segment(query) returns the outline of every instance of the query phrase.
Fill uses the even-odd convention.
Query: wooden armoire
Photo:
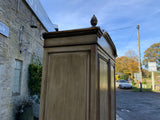
[[[52,32],[43,34],[44,40],[44,50],[43,69],[41,93],[40,110],[40,120],[116,120],[116,107],[115,84],[115,58],[117,55],[115,46],[107,32],[102,32],[99,27],[93,27],[89,28],[81,29],[62,31]]]

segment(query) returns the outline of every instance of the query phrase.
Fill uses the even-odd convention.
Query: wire
[[[134,30],[128,40],[129,41],[131,41],[132,40],[135,33],[135,30]]]
[[[110,31],[114,31],[121,30],[128,29],[133,27],[133,25],[131,26],[123,27],[115,29],[107,30]]]

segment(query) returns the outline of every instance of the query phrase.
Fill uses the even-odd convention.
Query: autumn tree
[[[156,62],[157,64],[157,69],[160,70],[160,43],[156,43],[152,45],[146,50],[145,49],[143,60],[143,64],[147,69],[148,67],[148,62]]]
[[[126,55],[124,56],[128,56],[127,57],[132,59],[136,61],[138,61],[138,57],[136,53],[134,52],[136,51],[130,50],[124,54]]]
[[[131,50],[129,51],[125,54],[127,56],[118,57],[116,60],[116,72],[119,72],[124,73],[124,71],[128,71],[129,72],[133,75],[133,73],[137,72],[138,70],[138,65],[137,56],[134,51]]]
[[[128,70],[128,58],[129,57],[124,56],[116,58],[116,72],[124,73],[123,72],[124,70]]]

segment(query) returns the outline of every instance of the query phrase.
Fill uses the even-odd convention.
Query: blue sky
[[[117,52],[119,57],[125,55],[125,53],[129,50],[134,50],[137,54],[138,56],[138,51],[137,32],[136,25],[139,24],[140,26],[140,34],[141,54],[143,59],[144,51],[151,46],[153,43],[157,43],[160,42],[160,0],[40,0],[49,17],[54,24],[58,24],[59,28],[59,30],[65,30],[82,28],[91,27],[90,22],[91,17],[95,14],[98,20],[98,26],[102,27],[101,28],[101,29],[105,29],[110,35],[117,49]]]

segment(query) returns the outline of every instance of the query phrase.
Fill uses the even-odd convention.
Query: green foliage
[[[36,95],[40,95],[41,84],[42,74],[42,65],[32,64],[30,64],[29,67],[29,82],[28,87],[29,85],[30,93],[31,95],[35,95],[36,93]]]
[[[147,84],[146,80],[144,80],[143,82],[142,80],[142,84]]]
[[[41,61],[39,56],[35,55],[35,53],[33,53],[32,56],[32,63],[38,65],[42,65]]]
[[[143,69],[142,70],[142,74],[143,78],[150,78],[151,76],[151,72],[147,71],[149,70]]]
[[[133,79],[132,82],[132,86],[135,86],[135,83]]]
[[[128,74],[122,74],[121,76],[120,74],[120,79],[128,80],[129,76]]]
[[[144,56],[143,59],[144,57],[143,64],[143,66],[144,64],[147,69],[148,67],[148,62],[156,62],[157,64],[157,69],[160,70],[160,43],[156,43],[152,45],[144,52]]]
[[[143,88],[142,91],[145,92],[151,92],[153,90],[150,88]],[[140,88],[135,86],[131,88],[134,88],[132,90],[139,92],[140,90]]]

